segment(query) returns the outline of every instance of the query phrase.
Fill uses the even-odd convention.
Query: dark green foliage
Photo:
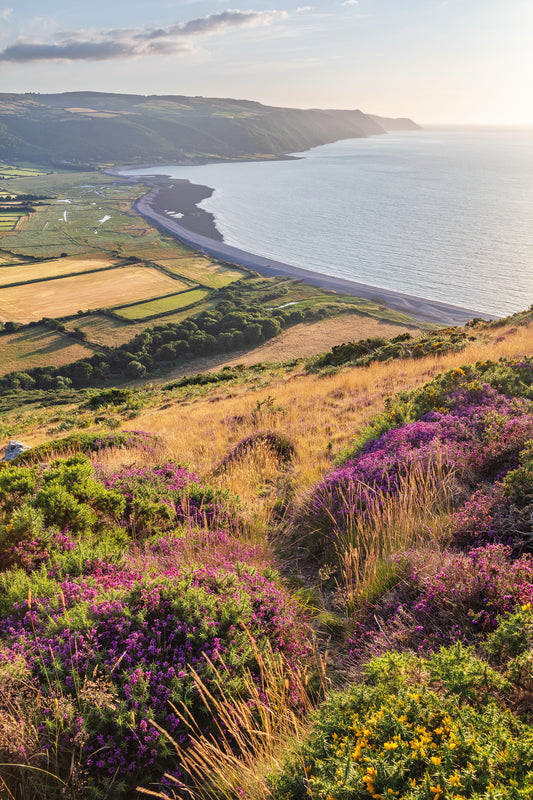
[[[383,361],[396,358],[419,358],[427,354],[436,355],[448,352],[457,352],[463,349],[470,339],[476,338],[457,328],[445,328],[440,330],[431,332],[415,338],[410,333],[403,333],[387,341],[382,337],[375,337],[334,346],[330,352],[318,357],[311,362],[311,370],[321,369],[328,366],[337,366],[348,363],[358,366],[364,366],[374,361]]]
[[[524,506],[533,502],[533,442],[530,442],[528,446],[520,455],[520,467],[512,472],[508,473],[504,480],[504,490],[507,497],[519,506]]]
[[[96,409],[105,406],[112,405],[116,406],[129,403],[133,400],[133,394],[130,390],[126,389],[111,388],[111,389],[104,390],[92,396],[87,403],[87,406],[92,409]]]

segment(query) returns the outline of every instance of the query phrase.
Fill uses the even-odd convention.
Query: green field
[[[6,212],[0,212],[0,232],[9,232],[14,230],[18,222],[23,215],[18,213]]]
[[[114,309],[114,313],[126,319],[135,320],[151,317],[186,308],[202,300],[209,295],[209,290],[205,289],[195,289],[185,292],[128,306]]]
[[[34,168],[25,168],[13,166],[12,165],[0,164],[0,179],[5,179],[20,178],[41,176],[47,174],[47,173]]]

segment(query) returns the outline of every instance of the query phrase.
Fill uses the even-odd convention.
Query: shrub
[[[168,529],[184,521],[207,526],[226,524],[233,520],[237,505],[236,499],[230,497],[229,492],[222,492],[206,485],[201,484],[198,477],[176,462],[168,461],[150,468],[144,467],[125,469],[109,475],[102,475],[106,489],[118,492],[125,500],[125,510],[120,523],[133,534],[140,535]]]
[[[71,787],[71,759],[75,756],[83,783],[83,797],[131,797],[137,783],[158,787],[165,771],[180,776],[168,740],[151,722],[159,724],[183,745],[187,740],[187,729],[175,711],[186,707],[202,730],[216,730],[216,724],[195,685],[195,672],[213,692],[214,667],[224,672],[226,699],[242,691],[244,676],[249,670],[260,686],[261,675],[257,657],[266,647],[283,654],[295,670],[306,651],[304,630],[296,620],[297,607],[271,580],[236,563],[228,570],[200,566],[186,570],[174,564],[143,575],[138,570],[101,561],[87,562],[80,577],[65,577],[58,582],[56,593],[19,600],[11,614],[0,623],[0,631],[6,646],[0,657],[0,665],[24,662],[27,679],[40,685],[40,693],[27,712],[34,723],[39,745],[33,765],[54,772]],[[47,798],[63,796],[61,786],[49,782]],[[11,753],[9,764],[24,758],[24,752]],[[0,712],[6,710],[5,697],[0,697]]]
[[[321,541],[313,534],[316,546],[326,553],[338,535],[350,530],[354,520],[369,514],[388,496],[396,494],[402,489],[406,477],[416,468],[430,472],[436,465],[441,475],[451,474],[467,488],[471,488],[481,479],[491,478],[517,464],[518,454],[533,434],[533,419],[528,405],[500,394],[488,386],[452,392],[448,400],[448,407],[437,411],[427,411],[417,422],[407,422],[391,429],[372,439],[328,475],[314,490],[309,503],[302,513],[302,520],[311,533],[318,532]],[[438,403],[445,402],[440,396]]]
[[[353,657],[362,658],[369,652],[380,653],[389,648],[428,652],[458,641],[465,643],[481,640],[494,631],[499,623],[500,616],[509,614],[522,605],[533,601],[533,560],[529,553],[516,560],[510,560],[511,550],[501,545],[490,545],[474,549],[466,554],[449,553],[443,557],[443,565],[436,573],[428,574],[428,554],[414,551],[396,557],[402,565],[402,574],[406,577],[396,587],[376,603],[359,609],[351,642]]]
[[[294,458],[296,454],[296,450],[290,439],[285,435],[270,431],[265,432],[258,431],[242,439],[224,458],[216,469],[217,472],[222,471],[236,461],[241,459],[258,446],[266,447],[279,461],[283,465],[288,465]]]
[[[402,797],[406,800],[437,800],[447,798],[530,798],[533,781],[533,730],[495,703],[503,681],[484,664],[460,648],[452,648],[427,661],[394,655],[372,662],[367,669],[365,682],[328,699],[317,716],[313,728],[295,758],[289,759],[280,775],[272,779],[275,800],[366,800],[370,798]]]

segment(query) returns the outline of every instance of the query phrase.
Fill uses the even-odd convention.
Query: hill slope
[[[262,155],[274,156],[299,151],[337,140],[384,133],[387,129],[417,126],[409,120],[387,120],[369,116],[358,110],[307,110],[265,106],[253,101],[197,97],[128,95],[92,92],[71,92],[60,94],[0,94],[0,158],[31,160],[42,163],[179,160],[194,157],[214,157],[235,158]]]

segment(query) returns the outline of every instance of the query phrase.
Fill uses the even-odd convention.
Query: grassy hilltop
[[[0,686],[0,747],[2,790],[7,798],[132,798],[137,786],[160,797],[271,798],[519,798],[531,796],[533,736],[530,720],[533,576],[531,532],[533,414],[532,313],[525,312],[507,320],[386,341],[371,339],[336,348],[323,356],[280,364],[233,367],[156,386],[55,391],[53,395],[19,388],[3,393],[3,435],[19,437],[35,447],[0,471]]]

